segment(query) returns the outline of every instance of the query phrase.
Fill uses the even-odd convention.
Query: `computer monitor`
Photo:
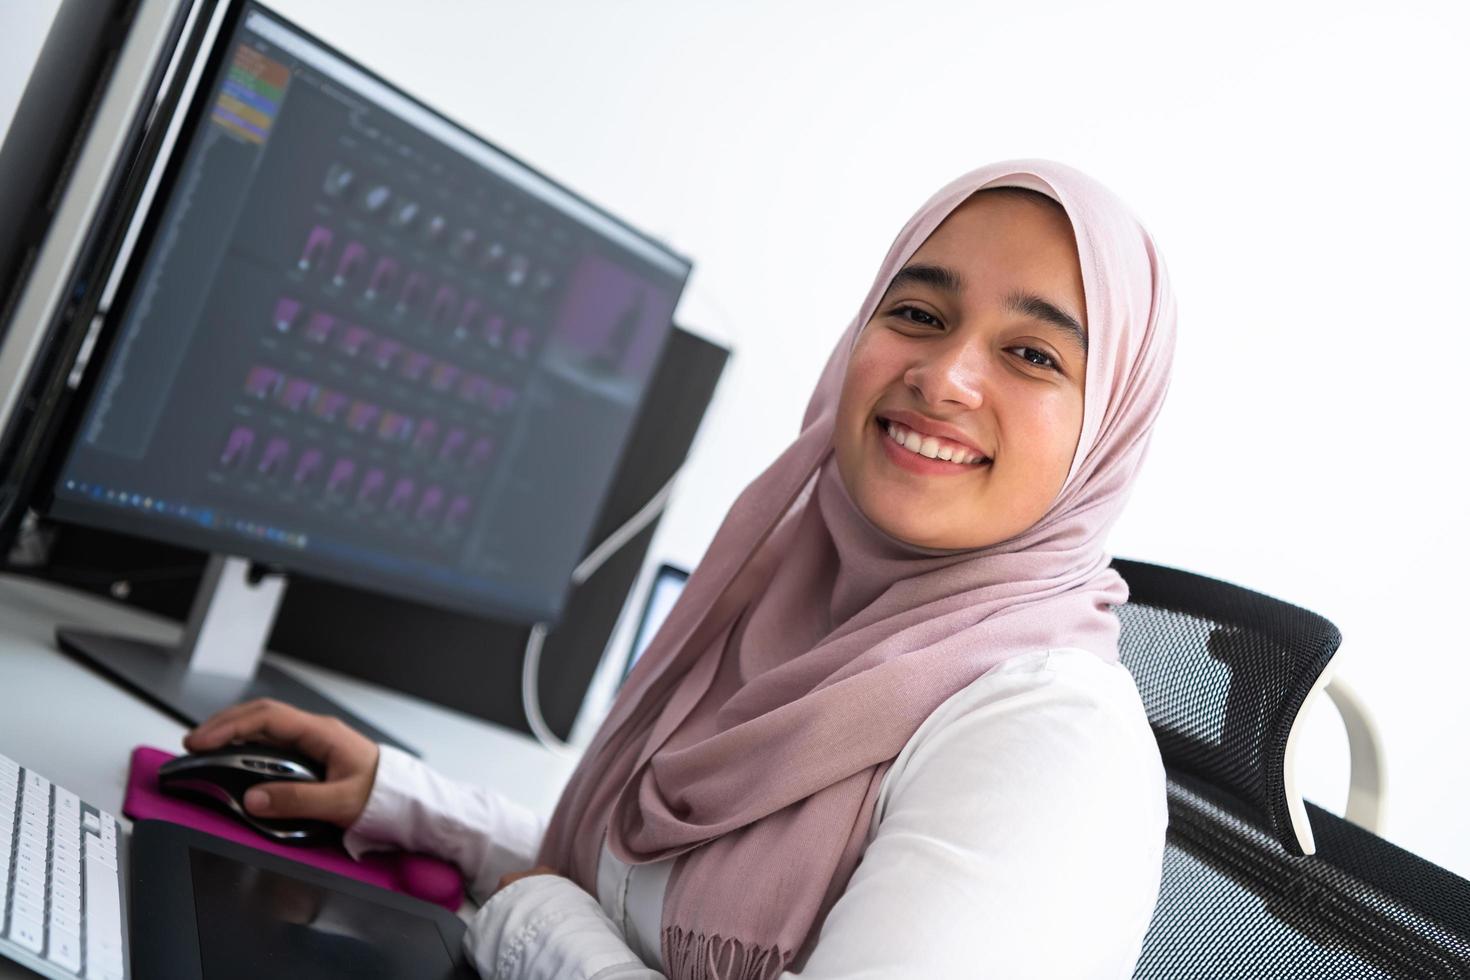
[[[673,607],[688,581],[689,571],[665,562],[657,569],[642,611],[636,635],[619,682],[620,686],[645,650]]]
[[[0,336],[0,542],[8,546],[24,514],[50,443],[56,406],[64,399],[67,379],[105,285],[93,272],[114,252],[128,205],[137,192],[136,165],[156,144],[148,136],[147,119],[175,105],[178,73],[168,70],[197,48],[208,0],[63,0],[39,15],[51,23],[0,147]]]
[[[214,556],[187,630],[188,663],[128,639],[63,631],[62,645],[191,722],[243,697],[266,693],[322,710],[322,702],[256,662],[282,585],[261,570],[290,570],[449,608],[528,623],[555,622],[667,336],[690,262],[413,99],[258,3],[229,4],[87,369],[44,505],[49,516],[205,550]]]

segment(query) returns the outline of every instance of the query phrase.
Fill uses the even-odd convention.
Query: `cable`
[[[545,622],[536,622],[532,627],[523,653],[522,688],[523,709],[532,733],[544,747],[556,754],[576,758],[581,752],[554,734],[546,723],[539,702],[539,671],[542,649],[549,627]],[[590,552],[573,570],[571,580],[574,585],[580,585],[593,575],[608,559],[648,526],[666,506],[675,482],[682,471],[682,466],[641,508]]]
[[[665,507],[675,482],[681,471],[677,469],[664,485],[631,517],[588,554],[573,571],[571,577],[573,584],[580,585],[593,575],[601,565],[632,538],[642,531]]]
[[[523,709],[533,734],[544,747],[558,755],[571,758],[579,754],[572,746],[555,735],[546,723],[540,709],[538,688],[540,655],[547,630],[546,624],[538,622],[532,626],[523,657],[522,684]]]

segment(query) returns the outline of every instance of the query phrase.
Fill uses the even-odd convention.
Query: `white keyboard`
[[[118,868],[118,827],[116,818],[0,754],[0,952],[49,977],[121,980],[126,976],[121,886]]]

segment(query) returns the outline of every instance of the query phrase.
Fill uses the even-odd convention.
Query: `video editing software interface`
[[[215,77],[203,80],[205,104],[143,256],[135,259],[122,320],[54,489],[56,516],[260,559],[452,607],[540,618],[557,615],[670,328],[689,264],[392,90],[256,7],[245,9]]]

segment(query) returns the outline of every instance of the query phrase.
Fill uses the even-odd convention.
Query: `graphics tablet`
[[[130,900],[132,976],[161,980],[204,978],[211,980],[302,980],[341,976],[362,980],[476,978],[462,949],[464,923],[442,907],[326,872],[172,824],[144,820],[133,825]]]

